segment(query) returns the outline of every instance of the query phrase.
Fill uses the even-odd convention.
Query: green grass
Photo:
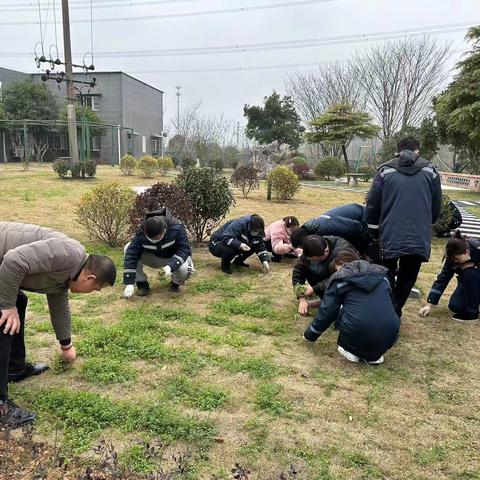
[[[106,358],[88,358],[81,366],[81,374],[82,378],[89,382],[100,384],[126,383],[136,379],[138,375],[136,371],[130,366],[118,360]]]
[[[123,451],[120,457],[120,464],[124,470],[137,474],[152,474],[158,469],[157,461],[153,458],[146,445],[142,444],[138,445],[134,445]]]
[[[271,299],[263,297],[262,298],[258,298],[252,301],[242,301],[235,299],[229,299],[219,302],[215,302],[211,307],[217,312],[228,315],[241,315],[249,317],[262,318],[268,318],[272,319],[276,318],[277,313],[271,305]]]
[[[259,386],[257,392],[255,400],[255,405],[260,409],[272,416],[285,416],[292,411],[292,407],[291,403],[281,398],[281,394],[282,390],[281,386],[271,383],[264,383]]]
[[[235,298],[251,290],[252,286],[252,282],[239,281],[223,274],[220,276],[216,276],[212,278],[199,280],[199,281],[192,285],[191,292],[194,294],[204,294],[212,292],[220,295],[225,298]]]

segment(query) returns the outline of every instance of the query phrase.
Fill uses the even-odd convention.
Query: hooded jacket
[[[80,243],[55,230],[35,225],[7,222],[0,222],[0,310],[15,308],[17,295],[20,289],[46,294],[51,320],[58,341],[68,340],[71,336],[71,318],[68,295],[69,289],[69,281],[76,279],[86,262],[88,257],[84,248]]]
[[[343,250],[351,250],[355,251],[355,247],[346,240],[342,238],[333,236],[324,237],[327,242],[329,249],[329,256],[323,261],[310,261],[303,255],[299,258],[294,267],[292,274],[292,283],[294,288],[300,284],[305,284],[310,276],[317,279],[317,283],[315,285],[311,285],[316,295],[321,296],[325,290],[326,282],[325,282],[330,276],[329,265],[339,252]]]
[[[356,203],[352,203],[333,208],[329,210],[319,217],[310,220],[301,227],[310,235],[314,234],[324,236],[328,235],[341,237],[346,239],[362,252],[365,252],[372,240],[368,231],[365,218],[365,208],[361,205]]]
[[[171,268],[172,272],[176,271],[191,255],[191,249],[185,227],[179,220],[173,217],[166,207],[157,212],[150,212],[146,217],[159,216],[163,217],[167,225],[165,234],[161,241],[154,243],[149,240],[144,231],[144,223],[141,225],[136,234],[132,239],[125,253],[123,283],[129,285],[135,283],[137,265],[141,258],[144,252],[149,252],[161,258],[169,258],[170,260],[167,265]]]
[[[388,269],[379,265],[371,264],[364,260],[359,260],[347,264],[333,275],[330,279],[323,300],[315,318],[305,332],[305,337],[311,341],[317,340],[324,331],[335,321],[341,340],[341,346],[347,350],[367,360],[376,360],[393,345],[398,337],[400,325],[400,320],[392,304]]]
[[[450,260],[446,259],[442,269],[432,286],[428,296],[427,302],[434,305],[437,305],[441,297],[454,275],[457,274],[460,283],[463,271],[459,265]],[[469,238],[467,241],[471,259],[470,261],[480,267],[480,240]]]
[[[252,215],[249,215],[228,221],[212,234],[210,242],[214,244],[221,242],[225,245],[230,247],[236,250],[240,250],[240,245],[243,243],[251,247],[257,254],[261,262],[267,261],[270,259],[263,240],[264,232],[258,232],[258,235],[252,236],[250,229],[250,223]]]
[[[290,237],[286,229],[284,219],[275,222],[268,226],[265,230],[265,236],[264,241],[271,241],[273,253],[280,255],[285,255],[291,252],[293,252],[297,257],[302,255],[302,248],[293,249],[291,244]]]
[[[434,166],[411,150],[403,150],[392,160],[380,166],[374,179],[367,199],[366,210],[366,215],[368,226],[372,235],[380,239],[380,254],[382,259],[389,259],[396,258],[406,255],[416,255],[428,262],[431,249],[432,225],[439,217],[442,201],[440,176]]]

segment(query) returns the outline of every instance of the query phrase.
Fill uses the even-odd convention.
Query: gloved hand
[[[130,298],[133,296],[134,292],[134,285],[127,285],[125,288],[123,296],[125,297],[123,298]]]
[[[239,248],[240,248],[241,251],[246,252],[250,251],[250,247],[247,245],[243,243],[241,243]]]
[[[172,277],[172,272],[171,267],[167,265],[168,266],[163,267],[163,271],[166,278],[169,279]]]
[[[268,273],[270,270],[269,262],[267,261],[263,261],[262,264],[263,271],[264,273]]]

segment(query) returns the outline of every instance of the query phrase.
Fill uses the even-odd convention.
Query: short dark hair
[[[321,236],[317,235],[307,235],[303,240],[302,246],[303,250],[303,254],[306,258],[317,256],[323,256],[328,245],[327,241]]]
[[[144,229],[145,233],[148,237],[153,238],[164,233],[166,229],[166,222],[164,218],[159,216],[154,216],[146,219],[144,225]]]
[[[411,136],[407,137],[405,137],[400,140],[397,144],[397,152],[401,152],[403,150],[408,150],[415,151],[420,149],[420,144],[418,140]]]
[[[115,284],[116,276],[116,267],[113,261],[108,257],[103,255],[99,255],[91,254],[88,258],[86,263],[84,267],[85,270],[94,275],[95,275],[97,283],[102,286],[108,283],[111,287]]]
[[[284,217],[283,220],[285,224],[286,227],[289,228],[297,226],[299,226],[299,222],[297,218],[294,216],[286,216],[288,217]]]
[[[307,230],[303,227],[303,226],[293,232],[290,236],[290,241],[292,245],[293,248],[301,248],[303,243],[304,238],[308,236],[309,234]]]
[[[338,253],[329,265],[329,269],[331,273],[335,272],[337,266],[346,264],[360,259],[360,257],[356,251],[350,249],[346,249],[338,252]]]
[[[466,237],[462,234],[460,230],[456,230],[456,231],[451,237],[447,243],[446,248],[446,253],[445,255],[448,260],[453,261],[455,256],[465,254],[467,249],[470,248]]]
[[[256,214],[251,215],[250,224],[250,229],[254,231],[264,232],[265,228],[265,223],[263,219],[263,218]]]

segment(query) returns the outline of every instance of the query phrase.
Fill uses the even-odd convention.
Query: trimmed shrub
[[[244,165],[236,168],[231,177],[231,181],[232,185],[240,189],[244,198],[247,198],[251,190],[259,188],[258,171],[253,165]]]
[[[301,156],[296,156],[291,159],[290,163],[292,163],[295,165],[307,165],[308,167],[308,163],[305,157]]]
[[[168,208],[172,214],[184,223],[186,227],[191,223],[193,207],[188,197],[183,190],[179,188],[176,184],[160,182],[155,184],[144,192],[136,197],[134,204],[130,212],[130,223],[133,231],[135,231],[143,221],[146,213],[149,212],[159,210],[164,207]]]
[[[272,191],[277,199],[282,200],[288,200],[292,199],[300,188],[299,182],[299,178],[290,168],[282,166],[278,166],[269,173],[267,178],[271,185]]]
[[[372,179],[375,175],[377,170],[375,166],[371,164],[366,164],[362,166],[358,169],[358,173],[361,173],[365,175],[363,178],[364,181],[367,182]]]
[[[295,164],[292,166],[292,170],[301,180],[309,179],[310,177],[309,173],[310,171],[308,164],[304,163],[297,163],[299,164]]]
[[[230,208],[234,203],[234,198],[233,193],[230,188],[228,180],[219,173],[210,168],[191,168],[183,171],[177,178],[176,183],[187,195],[193,205],[192,218],[191,222],[187,227],[191,233],[195,241],[199,242],[203,241],[220,222],[224,219]]]
[[[142,173],[144,178],[150,179],[154,177],[158,170],[158,163],[156,159],[151,156],[147,155],[143,155],[137,162],[137,167]]]
[[[444,194],[442,197],[442,204],[440,213],[439,217],[436,222],[432,227],[434,235],[441,238],[442,237],[449,236],[450,232],[450,225],[453,219],[454,211],[450,202],[449,196]]]
[[[85,160],[87,161],[82,161],[75,164],[76,165],[69,166],[72,178],[76,179],[80,179],[91,178],[95,177],[96,171],[96,163],[92,160]]]
[[[330,179],[330,177],[338,178],[343,176],[346,172],[346,168],[344,162],[340,158],[332,156],[327,156],[316,164],[314,171],[316,177],[321,179],[325,178]]]
[[[132,176],[137,166],[137,161],[135,157],[131,155],[127,154],[122,157],[120,161],[120,169],[124,175],[128,176]]]
[[[70,165],[68,160],[64,159],[59,159],[55,161],[54,161],[52,165],[52,169],[56,172],[59,177],[59,178],[63,179],[67,177],[69,173],[70,169]]]
[[[159,170],[161,171],[164,176],[166,176],[168,171],[174,169],[175,165],[171,157],[165,156],[163,157],[159,157],[157,160]]]
[[[130,230],[129,214],[136,196],[135,192],[130,188],[117,182],[112,182],[98,185],[82,196],[79,206],[76,211],[76,215],[78,223],[85,227],[92,239],[106,243],[111,246],[117,246],[121,245],[129,238]]]

